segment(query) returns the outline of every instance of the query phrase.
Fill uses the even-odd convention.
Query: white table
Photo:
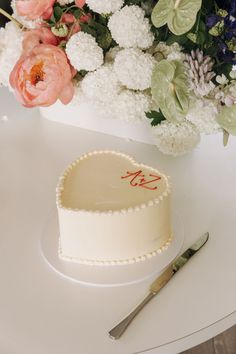
[[[152,146],[126,141],[116,138],[47,121],[39,116],[38,111],[21,108],[6,90],[0,89],[0,117],[7,115],[8,121],[0,120],[0,288],[0,354],[132,354],[137,353],[160,354],[174,354],[198,344],[236,324],[236,139],[232,138],[227,148],[222,148],[220,136],[210,136],[203,140],[199,148],[187,156],[175,159],[163,156]],[[145,295],[148,287],[148,281],[129,286],[105,288],[85,286],[64,279],[50,269],[40,254],[39,241],[46,221],[55,204],[55,187],[59,176],[67,164],[84,152],[100,148],[120,150],[134,156],[138,160],[157,167],[171,176],[173,187],[173,205],[184,222],[185,236],[184,248],[188,247],[205,231],[210,231],[210,240],[197,256],[193,258],[142,312],[119,341],[111,341],[106,332]]]

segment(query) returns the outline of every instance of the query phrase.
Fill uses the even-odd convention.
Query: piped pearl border
[[[60,239],[59,240],[59,247],[58,252],[59,258],[63,259],[62,260],[74,262],[85,265],[102,266],[114,266],[121,265],[132,264],[145,261],[160,254],[168,249],[173,239],[172,234],[167,241],[159,248],[158,249],[141,256],[135,257],[129,259],[119,260],[97,260],[81,259],[76,257],[72,257],[63,255],[61,248]]]
[[[94,151],[83,155],[78,159],[74,161],[69,165],[60,178],[56,190],[56,200],[57,208],[60,209],[65,210],[69,212],[79,212],[90,213],[100,215],[106,215],[110,216],[114,215],[123,214],[140,211],[142,209],[153,206],[160,203],[163,199],[169,195],[171,190],[169,181],[168,177],[161,173],[156,169],[144,164],[139,164],[129,155],[111,150],[97,150],[99,151]],[[165,181],[166,186],[166,190],[159,196],[153,199],[151,199],[147,202],[136,206],[113,211],[113,210],[102,211],[98,210],[87,210],[72,208],[67,208],[63,206],[62,199],[62,194],[64,191],[64,183],[67,177],[71,172],[79,163],[85,159],[98,154],[113,154],[129,160],[131,164],[138,167],[145,168],[151,171],[160,175]]]

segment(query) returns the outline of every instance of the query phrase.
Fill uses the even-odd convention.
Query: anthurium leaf
[[[183,112],[183,114],[186,114],[189,107],[189,95],[187,81],[187,77],[185,72],[185,68],[181,62],[175,61],[174,61],[176,69],[175,70],[175,76],[173,80],[173,82],[175,89],[176,98],[178,99],[181,109]]]
[[[202,0],[159,0],[152,12],[152,21],[154,26],[158,28],[166,24],[167,24],[171,32],[177,35],[181,35],[187,32],[192,28],[196,21],[197,14],[200,9],[202,4]]]
[[[176,0],[175,2],[174,11],[173,11],[171,16],[168,21],[168,26],[171,32],[177,35],[181,35],[187,32],[192,28],[196,21],[197,14],[200,9],[202,4],[202,0]]]
[[[151,88],[152,96],[154,100],[160,108],[166,119],[172,122],[177,122],[185,117],[189,106],[189,99],[187,82],[187,78],[185,72],[185,68],[183,63],[176,61],[163,60],[156,64],[153,71],[152,78]]]
[[[173,82],[175,71],[175,66],[172,65],[172,63],[166,60],[162,60],[162,61],[155,65],[154,68],[152,75],[152,79],[151,88],[153,97],[155,101],[159,104],[162,99],[167,94],[163,91],[165,91],[169,90],[172,80]]]
[[[180,107],[183,112],[183,113],[187,113],[187,112],[189,105],[189,101],[187,92],[182,88],[177,86],[175,89],[176,97],[179,103]]]
[[[154,8],[151,17],[152,22],[154,26],[158,28],[163,26],[164,25],[168,22],[168,18],[171,14],[173,12],[174,6],[174,0],[159,0],[155,7]]]
[[[223,107],[217,117],[217,120],[219,124],[224,130],[230,134],[235,135],[236,135],[236,104],[235,104],[231,106],[230,107],[226,106]]]

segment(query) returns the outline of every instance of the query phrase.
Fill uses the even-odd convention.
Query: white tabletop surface
[[[236,323],[236,145],[236,138],[231,138],[228,147],[224,148],[221,143],[221,136],[210,136],[204,139],[199,147],[192,153],[184,157],[174,158],[163,156],[154,147],[47,121],[39,116],[38,110],[23,109],[5,89],[0,89],[0,299],[0,354],[132,354],[136,353],[159,354],[175,354],[200,343],[228,328]],[[107,331],[145,295],[149,285],[148,281],[128,286],[104,288],[85,286],[65,279],[48,267],[40,252],[39,241],[47,219],[55,205],[55,188],[59,175],[68,164],[83,153],[96,149],[114,149],[130,154],[140,161],[158,168],[171,176],[173,188],[173,207],[182,218],[185,230],[184,248],[188,247],[205,231],[210,231],[210,241],[172,280],[146,307],[135,320],[120,340],[114,341],[108,337]],[[9,120],[1,119],[6,115]]]

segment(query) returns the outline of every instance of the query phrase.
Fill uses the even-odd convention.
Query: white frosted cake
[[[69,166],[60,179],[57,189],[57,204],[60,235],[59,250],[59,256],[63,259],[86,264],[105,265],[112,265],[130,263],[144,260],[160,253],[168,247],[172,239],[170,213],[170,190],[168,178],[157,170],[143,164],[139,164],[130,157],[122,153],[111,151],[96,151],[84,155]]]

